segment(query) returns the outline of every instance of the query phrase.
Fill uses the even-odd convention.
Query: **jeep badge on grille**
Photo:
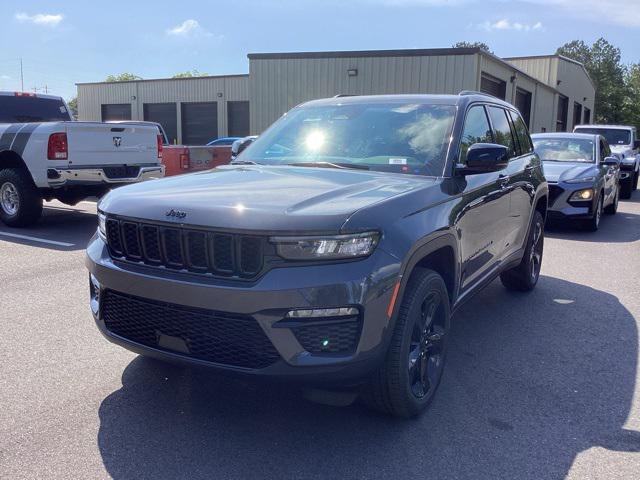
[[[187,216],[187,212],[172,209],[168,211],[165,213],[166,217],[167,217],[179,219],[183,219]]]

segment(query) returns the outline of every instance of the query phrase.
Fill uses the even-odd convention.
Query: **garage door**
[[[109,121],[128,120],[132,120],[131,104],[102,104],[101,109],[102,121]]]
[[[481,80],[481,92],[486,93],[493,96],[503,100],[506,98],[506,82],[484,73],[482,73]]]
[[[192,103],[181,103],[182,131],[182,143],[188,145],[204,145],[218,137],[217,102],[196,102]]]
[[[227,101],[228,121],[228,135],[235,137],[243,137],[249,135],[249,101]]]
[[[143,105],[144,115],[144,120],[154,122],[161,124],[165,132],[170,143],[177,143],[177,108],[175,103],[147,103]]]

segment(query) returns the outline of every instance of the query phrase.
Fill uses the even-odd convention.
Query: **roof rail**
[[[490,94],[484,92],[469,90],[464,90],[459,93],[460,96],[480,95],[484,96],[488,96],[492,97],[497,98]]]
[[[359,96],[356,94],[338,94],[333,97],[333,98],[337,98],[348,97]]]

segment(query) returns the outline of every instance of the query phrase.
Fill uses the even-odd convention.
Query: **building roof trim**
[[[481,52],[480,48],[475,47],[473,48],[448,48],[414,49],[378,50],[342,51],[289,52],[257,53],[250,53],[246,56],[251,60],[274,59],[307,59],[330,58],[351,58],[374,57],[401,57],[424,56],[465,55],[473,55]]]
[[[548,55],[536,55],[528,56],[508,57],[504,58],[505,61],[518,60],[528,60],[548,58],[557,58],[579,66],[583,71],[589,81],[596,91],[596,88],[594,83],[587,70],[583,63],[565,56],[557,54],[552,54]]]
[[[143,79],[119,81],[109,82],[105,81],[95,82],[79,82],[75,84],[76,86],[87,85],[104,85],[134,83],[156,82],[165,81],[181,81],[192,80],[213,79],[240,78],[249,77],[249,74],[230,74],[226,75],[212,75],[191,77],[171,78],[163,78]]]

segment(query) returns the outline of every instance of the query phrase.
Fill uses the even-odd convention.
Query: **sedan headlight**
[[[98,232],[100,236],[104,239],[106,239],[106,216],[103,212],[98,212]]]
[[[592,199],[593,197],[593,193],[594,193],[593,189],[582,189],[584,190],[579,190],[573,193],[570,198],[569,201],[588,201]]]
[[[586,183],[590,183],[595,181],[595,177],[593,176],[589,177],[578,178],[576,179],[565,180],[565,183],[571,184]]]
[[[294,260],[327,260],[356,258],[370,255],[377,245],[379,238],[379,232],[368,232],[357,234],[329,236],[289,237],[273,237],[269,240],[275,244],[279,255],[285,259]]]

